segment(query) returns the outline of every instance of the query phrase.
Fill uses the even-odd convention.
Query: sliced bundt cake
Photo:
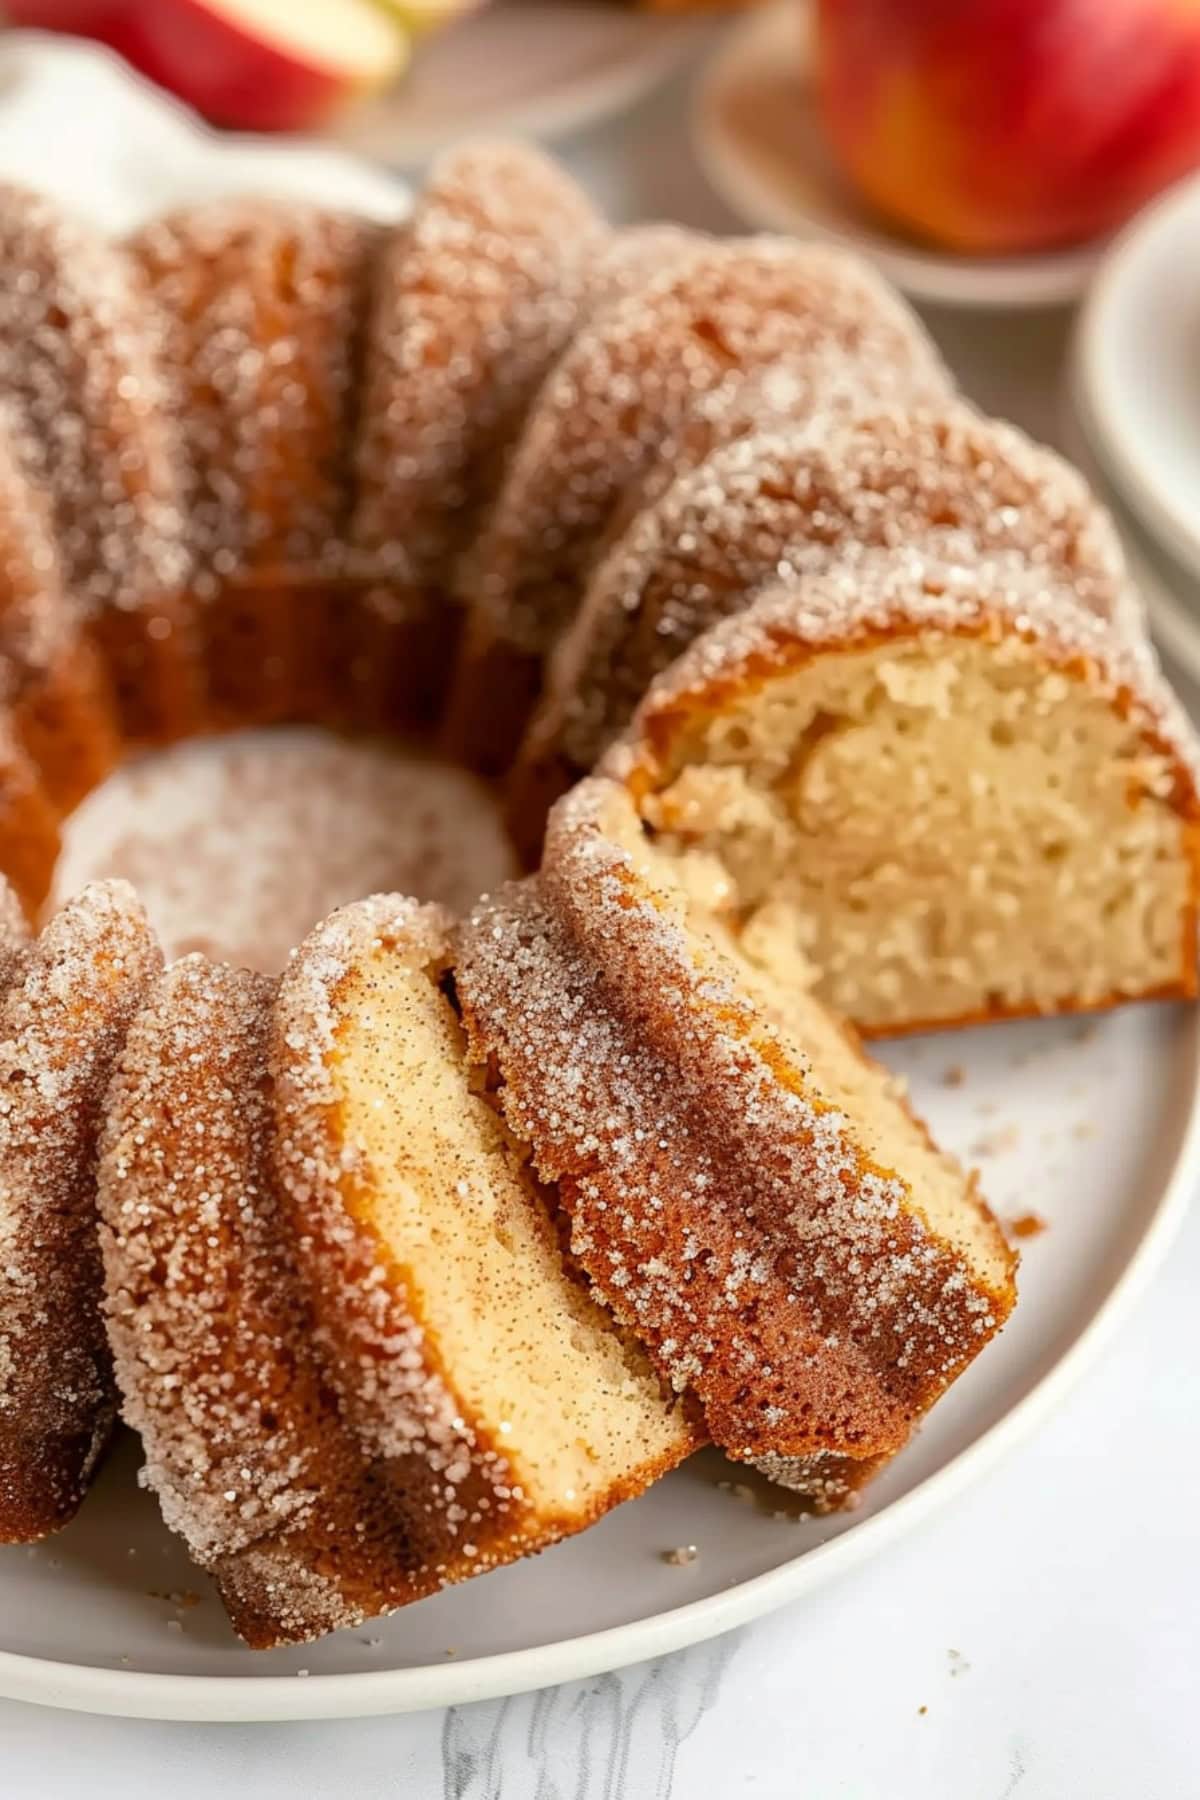
[[[1055,568],[1012,557],[949,566],[902,550],[786,586],[703,636],[649,691],[629,735],[604,764],[624,782],[661,856],[779,983],[804,984],[869,1033],[907,1030],[1007,1015],[1103,1006],[1131,997],[1196,993],[1196,899],[1200,876],[1200,820],[1194,739],[1145,642],[1089,608]]]
[[[303,1639],[391,1608],[576,1531],[685,1456],[703,1435],[564,1263],[553,1206],[469,1070],[453,1000],[447,920],[434,909],[384,897],[336,913],[298,952],[280,986],[190,958],[168,973],[133,1030],[114,1090],[101,1167],[109,1317],[126,1414],[144,1436],[149,1475],[169,1521],[216,1576],[236,1627],[255,1645]]]
[[[1013,1304],[1013,1260],[998,1226],[960,1169],[938,1153],[892,1087],[818,1002],[764,981],[700,913],[693,917],[671,860],[658,854],[626,790],[598,777],[581,784],[553,813],[541,874],[481,903],[462,933],[455,978],[473,1059],[497,1073],[499,1106],[543,1179],[555,1183],[570,1221],[570,1248],[599,1295],[647,1348],[664,1378],[699,1402],[710,1436],[736,1459],[752,1462],[826,1509],[842,1504],[907,1438],[915,1422],[1001,1325]]]
[[[89,886],[52,919],[36,941],[27,941],[16,900],[5,886],[0,895],[0,1246],[0,1542],[31,1541],[61,1526],[74,1514],[105,1443],[114,1415],[113,1387],[101,1311],[101,1271],[96,1236],[96,1146],[106,1085],[128,1024],[160,963],[158,948],[132,890],[120,882]]]

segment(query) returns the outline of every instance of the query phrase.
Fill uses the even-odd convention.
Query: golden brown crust
[[[161,330],[161,360],[174,382],[183,438],[193,595],[187,604],[201,633],[206,674],[205,721],[220,728],[318,713],[338,647],[339,610],[321,581],[341,574],[354,494],[352,472],[365,327],[383,232],[365,221],[312,207],[245,201],[211,203],[179,212],[145,227],[130,247],[147,280]]]
[[[896,409],[819,434],[770,425],[719,450],[642,515],[595,573],[569,635],[560,645],[523,761],[531,766],[512,802],[558,757],[577,775],[586,772],[632,717],[651,682],[710,627],[745,610],[765,589],[831,570],[853,571],[855,562],[892,549],[969,565],[1018,554],[1050,584],[1071,585],[1080,603],[1133,638],[1144,628],[1112,524],[1075,470],[1017,430],[958,404]]]
[[[0,1118],[0,1229],[5,1263],[0,1290],[0,1541],[26,1541],[62,1526],[77,1508],[108,1435],[114,1411],[111,1371],[100,1308],[101,1278],[95,1224],[95,1158],[104,1092],[129,1021],[162,959],[133,891],[118,882],[88,888],[52,920],[38,940],[9,962],[9,983],[0,1003],[0,1074],[6,1099]]]
[[[493,728],[487,715],[495,694],[510,689],[536,697],[546,658],[575,613],[580,593],[630,493],[639,490],[657,464],[685,460],[684,440],[695,431],[705,447],[745,428],[744,385],[792,362],[809,371],[793,404],[807,416],[820,413],[820,366],[856,355],[866,384],[873,366],[933,370],[938,358],[913,317],[862,263],[824,247],[761,239],[740,243],[698,242],[624,299],[602,309],[579,330],[539,393],[486,527],[468,560],[471,618],[447,721],[447,740],[465,760],[494,774],[508,768],[520,736]]]
[[[134,1025],[110,1096],[99,1172],[109,1328],[126,1419],[141,1432],[149,1475],[168,1521],[215,1577],[235,1628],[256,1648],[300,1640],[361,1620],[387,1603],[388,1571],[405,1549],[395,1521],[372,1503],[369,1479],[311,1355],[310,1326],[298,1283],[292,1237],[282,1227],[269,1156],[271,1097],[266,1056],[275,983],[189,957],[165,974]]]
[[[60,847],[58,810],[49,799],[37,768],[14,734],[9,721],[0,716],[0,875],[12,886],[28,919],[35,922],[51,888]]]

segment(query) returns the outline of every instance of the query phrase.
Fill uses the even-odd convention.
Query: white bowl
[[[1023,308],[1069,303],[1082,294],[1103,250],[1096,243],[1048,254],[999,258],[958,256],[928,249],[889,230],[863,208],[833,166],[818,117],[811,88],[808,19],[802,0],[780,0],[742,20],[718,49],[698,88],[692,123],[697,154],[717,191],[747,220],[766,229],[841,242],[869,256],[889,279],[915,299],[957,306]]]

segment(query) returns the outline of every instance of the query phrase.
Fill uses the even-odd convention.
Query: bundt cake
[[[149,1475],[167,1519],[216,1578],[235,1626],[255,1646],[302,1640],[394,1607],[575,1532],[687,1455],[703,1433],[563,1262],[554,1207],[469,1070],[453,997],[449,921],[435,909],[381,896],[333,915],[299,950],[281,984],[189,957],[165,974],[132,1029],[111,1097],[100,1168],[109,1323],[127,1417],[143,1435]]]
[[[529,1145],[539,1178],[555,1184],[570,1222],[570,1249],[600,1297],[646,1347],[665,1380],[698,1401],[713,1441],[826,1509],[840,1505],[907,1439],[915,1422],[1004,1321],[1014,1301],[1012,1253],[970,1179],[936,1150],[889,1082],[817,1001],[738,966],[731,939],[720,952],[620,785],[598,777],[582,782],[552,815],[540,875],[481,902],[463,931],[454,978],[473,1060],[497,1076],[497,1096],[510,1130]]]
[[[1033,568],[1019,556],[948,566],[905,548],[789,584],[707,632],[650,688],[628,737],[602,765],[624,782],[659,850],[737,935],[746,953],[789,983],[813,982],[822,999],[870,1033],[905,1031],[1001,1016],[1098,1007],[1137,997],[1196,994],[1196,893],[1200,876],[1200,806],[1194,738],[1144,642],[1090,608],[1051,564]]]
[[[933,348],[913,315],[862,262],[831,249],[772,240],[701,244],[627,297],[605,308],[577,332],[537,396],[488,520],[470,557],[472,617],[445,728],[450,748],[489,773],[502,771],[516,749],[519,726],[537,696],[544,660],[575,611],[581,585],[657,466],[679,467],[748,422],[738,395],[745,377],[797,367],[796,388],[786,387],[782,403],[801,417],[822,417],[822,372],[830,367],[839,404],[844,404],[846,358],[853,358],[859,387],[882,403],[888,394],[926,394],[950,386]],[[494,702],[497,692],[505,694],[504,718]]]
[[[317,929],[277,981],[190,957],[167,972],[128,892],[89,889],[29,944],[6,898],[0,972],[9,1065],[0,1331],[0,1532],[28,1536],[62,1521],[77,1501],[110,1412],[90,1211],[97,1130],[108,1327],[126,1414],[145,1439],[149,1480],[251,1643],[293,1642],[386,1609],[575,1531],[710,1438],[826,1508],[848,1503],[1004,1320],[1013,1302],[1013,1257],[972,1183],[940,1153],[839,1018],[872,1032],[1194,991],[1200,813],[1191,736],[1162,685],[1107,517],[1059,460],[962,405],[920,325],[866,268],[838,252],[764,240],[721,244],[664,226],[612,233],[568,180],[530,150],[471,147],[442,160],[406,227],[254,201],[198,206],[111,246],[20,191],[0,191],[0,868],[32,920],[48,893],[62,818],[130,748],[278,720],[424,735],[479,767],[505,772],[513,835],[532,853],[556,798],[541,872],[480,902],[466,924],[395,898],[354,906]],[[142,1000],[106,1103],[104,1080]]]
[[[535,834],[539,810],[588,770],[632,715],[653,676],[670,664],[707,625],[742,610],[760,589],[794,572],[840,566],[880,548],[910,546],[969,563],[1006,551],[1019,552],[1050,580],[1069,584],[1082,602],[1141,636],[1142,622],[1112,525],[1076,471],[1013,427],[986,419],[958,401],[950,406],[892,411],[829,431],[790,430],[750,435],[718,451],[640,515],[595,575],[549,672],[545,693],[510,782],[510,816],[516,830]],[[536,856],[536,840],[522,846]]]
[[[0,891],[0,1232],[0,1542],[33,1541],[67,1522],[77,1508],[109,1433],[114,1414],[114,1392],[101,1312],[101,1270],[96,1238],[96,1144],[107,1080],[127,1025],[161,962],[137,897],[122,883],[88,886],[30,942],[16,898],[5,885]]]

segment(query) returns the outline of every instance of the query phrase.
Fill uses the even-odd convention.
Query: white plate
[[[583,1536],[538,1558],[477,1580],[380,1622],[300,1650],[255,1654],[236,1644],[206,1583],[162,1528],[153,1501],[135,1487],[136,1448],[126,1441],[75,1524],[42,1547],[0,1551],[0,1694],[63,1706],[151,1717],[241,1720],[350,1716],[439,1706],[546,1685],[633,1662],[715,1634],[790,1600],[879,1551],[992,1465],[1059,1397],[1096,1353],[1162,1253],[1200,1171],[1196,1099],[1200,1044],[1196,1010],[1148,1005],[1091,1024],[1068,1021],[1012,1025],[910,1042],[887,1055],[912,1078],[916,1100],[948,1145],[983,1157],[985,1187],[1003,1215],[1038,1212],[1050,1227],[1026,1246],[1018,1311],[1002,1338],[986,1350],[857,1514],[820,1523],[773,1517],[715,1485],[739,1475],[711,1456],[701,1457]],[[699,1546],[699,1558],[686,1568],[667,1565],[660,1553],[685,1542]],[[965,1070],[964,1085],[946,1085],[948,1068]]]
[[[1103,263],[1081,320],[1076,349],[1077,382],[1096,444],[1127,502],[1176,557],[1200,580],[1200,176],[1193,176],[1158,200],[1122,234]]]
[[[419,46],[411,68],[395,90],[350,114],[331,134],[345,149],[387,164],[415,164],[458,137],[500,133],[550,137],[581,129],[629,106],[680,66],[698,39],[699,26],[695,20],[657,17],[606,3],[531,4],[520,0],[498,0]]]
[[[944,1402],[858,1515],[820,1524],[768,1517],[714,1485],[730,1471],[703,1457],[578,1540],[375,1624],[301,1651],[254,1655],[234,1641],[211,1591],[161,1525],[154,1502],[135,1487],[136,1447],[123,1442],[75,1524],[45,1545],[0,1551],[0,1694],[29,1701],[137,1716],[231,1720],[361,1715],[437,1706],[548,1684],[632,1662],[717,1633],[802,1594],[880,1550],[987,1468],[1059,1398],[1094,1355],[1153,1268],[1200,1172],[1200,1132],[1195,1119],[1200,1030],[1195,1010],[1142,1007],[1085,1028],[1071,1022],[1012,1026],[908,1043],[887,1056],[912,1076],[916,1099],[946,1143],[967,1153],[981,1136],[1003,1153],[985,1159],[985,1187],[1005,1215],[1036,1210],[1052,1227],[1027,1247],[1019,1310],[1007,1331]],[[37,181],[50,128],[64,147],[62,185],[102,222],[124,229],[151,208],[200,192],[321,180],[321,194],[392,211],[398,191],[345,158],[217,140],[93,48],[11,36],[0,47],[0,171]],[[684,1569],[662,1563],[660,1552],[687,1541],[699,1545],[699,1560]],[[961,1064],[967,1083],[948,1088],[939,1077]]]
[[[933,251],[888,230],[858,202],[836,170],[826,146],[811,91],[808,18],[801,0],[780,0],[749,15],[719,48],[699,87],[694,114],[694,138],[698,154],[712,182],[730,204],[751,222],[768,229],[840,241],[868,255],[895,284],[917,299],[962,306],[1027,307],[1066,303],[1081,294],[1101,254],[1095,245],[1046,254],[1000,258],[966,257]]]

